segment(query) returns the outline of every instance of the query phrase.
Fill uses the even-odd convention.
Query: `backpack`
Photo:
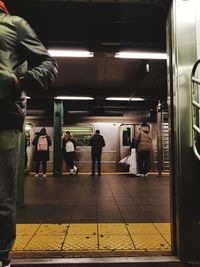
[[[47,151],[48,149],[48,145],[47,138],[44,134],[43,136],[39,136],[37,146],[37,151]]]

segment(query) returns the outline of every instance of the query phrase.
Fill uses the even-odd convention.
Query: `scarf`
[[[5,8],[5,3],[4,5],[3,1],[0,0],[0,9],[4,12],[8,14],[9,14],[9,13],[6,7]]]

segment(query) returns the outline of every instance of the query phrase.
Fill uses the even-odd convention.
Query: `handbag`
[[[130,155],[127,156],[119,161],[119,164],[128,166],[129,164],[130,166]]]

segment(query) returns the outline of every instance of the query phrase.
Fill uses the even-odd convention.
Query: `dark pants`
[[[43,174],[47,174],[46,173],[47,162],[46,161],[36,161],[35,164],[35,170],[36,174],[38,174],[40,169],[40,163],[42,162],[42,166]]]
[[[17,183],[17,169],[19,157],[19,152],[21,136],[20,132],[16,130],[7,130],[3,131],[0,131],[0,260],[7,259],[9,252],[12,248],[16,237],[16,195],[17,187],[16,189]]]
[[[68,165],[70,169],[73,169],[74,167],[75,153],[76,152],[66,152],[65,155],[64,159],[65,159],[66,164]]]
[[[138,166],[138,170],[140,174],[145,174],[149,171],[150,159],[150,151],[137,151],[137,158]]]
[[[92,174],[95,174],[95,168],[96,162],[97,160],[97,166],[99,176],[101,173],[101,153],[98,153],[92,152]]]

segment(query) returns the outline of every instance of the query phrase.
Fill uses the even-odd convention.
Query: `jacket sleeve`
[[[38,136],[35,136],[32,142],[33,147],[34,146],[37,146],[38,138]]]
[[[51,146],[52,144],[50,137],[47,135],[47,138],[48,146]]]
[[[65,149],[66,143],[66,142],[64,138],[62,140],[62,148],[61,148],[63,155],[66,151]]]
[[[137,148],[137,147],[140,142],[141,135],[141,131],[139,130],[135,137],[134,144],[136,148]]]
[[[91,137],[89,141],[89,146],[92,146],[93,142],[93,138]]]
[[[102,147],[106,146],[105,145],[105,141],[102,135]]]
[[[73,141],[72,140],[74,147],[74,151],[76,148],[76,142],[74,138]]]
[[[46,88],[56,79],[57,75],[57,64],[54,58],[51,57],[48,52],[35,33],[28,23],[23,19],[15,16],[16,21],[15,26],[16,24],[17,31],[18,43],[20,55],[27,61],[28,65],[28,69],[23,76],[24,77],[19,77],[20,79],[22,89]]]

